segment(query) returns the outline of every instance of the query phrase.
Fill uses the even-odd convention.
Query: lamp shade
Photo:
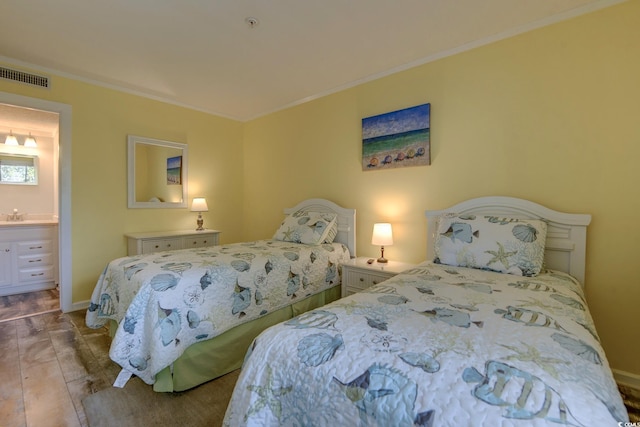
[[[25,140],[24,146],[33,148],[37,147],[37,144],[35,138],[29,132],[29,135]]]
[[[5,142],[6,145],[12,145],[16,146],[19,145],[17,138],[13,135],[11,131],[10,130],[10,134],[6,137]]]
[[[390,223],[375,223],[373,229],[372,239],[371,243],[374,245],[386,246],[393,245],[393,239],[392,228]]]
[[[207,203],[205,198],[194,198],[192,203],[191,210],[191,211],[196,212],[207,212],[208,208]]]

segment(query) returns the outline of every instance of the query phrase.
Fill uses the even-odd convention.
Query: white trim
[[[437,53],[407,63],[381,72],[373,74],[321,92],[311,95],[281,106],[247,117],[241,118],[204,108],[186,104],[166,97],[154,95],[138,90],[127,88],[117,85],[79,76],[74,74],[41,66],[0,55],[0,61],[43,72],[126,93],[193,110],[215,115],[224,118],[246,122],[336,93],[403,71],[432,62],[521,34],[615,5],[629,0],[601,0],[529,23]]]
[[[615,381],[620,384],[633,388],[640,391],[640,375],[638,375],[616,369],[612,369]]]
[[[72,249],[71,226],[71,175],[72,109],[70,105],[3,92],[0,92],[0,103],[53,112],[59,114],[59,135],[58,139],[59,155],[59,182],[58,187],[59,209],[58,216],[59,250],[58,254],[59,264],[60,303],[62,312],[72,311]]]
[[[585,214],[573,214],[556,211],[530,201],[510,197],[494,196],[471,199],[457,204],[446,209],[425,212],[428,221],[427,228],[427,260],[433,260],[435,255],[434,244],[437,218],[444,213],[491,215],[529,219],[541,219],[547,221],[547,237],[545,251],[545,263],[548,268],[562,271],[570,274],[574,277],[584,286],[586,253],[586,228],[591,220],[591,215]]]

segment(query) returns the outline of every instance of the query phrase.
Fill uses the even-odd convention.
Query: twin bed
[[[428,211],[428,261],[375,286],[270,328],[256,338],[248,353],[226,413],[224,426],[364,425],[377,426],[507,425],[512,426],[566,425],[579,426],[606,426],[629,420],[595,330],[583,293],[586,228],[591,216],[558,213],[533,203],[511,198],[493,197],[469,200],[444,211]]]
[[[167,252],[150,257],[114,260],[104,272],[94,292],[86,323],[98,326],[106,320],[119,323],[110,354],[122,367],[164,391],[186,389],[239,367],[246,357],[225,417],[224,425],[369,425],[373,426],[500,425],[615,425],[629,420],[586,305],[584,290],[586,231],[591,216],[560,213],[528,201],[503,197],[472,199],[442,211],[428,211],[427,261],[367,290],[339,300],[339,278],[339,260],[327,260],[322,280],[306,281],[300,277],[311,274],[309,262],[290,267],[283,281],[295,292],[277,291],[296,301],[285,308],[263,302],[257,304],[257,294],[266,295],[264,259],[274,256],[264,248],[279,245],[272,241],[222,246],[201,267],[208,275],[199,270],[193,283],[183,283],[188,275],[182,263],[196,264],[183,251]],[[289,223],[316,211],[334,213],[340,218],[335,251],[355,257],[355,212],[316,198],[286,211]],[[180,356],[155,363],[163,357],[139,342],[152,336],[160,348],[187,346]],[[200,331],[201,323],[222,324],[221,313],[229,311],[244,322],[217,335],[209,326]],[[228,261],[246,261],[245,247],[260,246],[259,262],[236,274]],[[226,301],[212,311],[194,310],[204,291],[215,289],[216,298]],[[168,263],[168,268],[148,274],[133,265]],[[177,294],[163,299],[173,289],[164,280],[152,280],[160,274],[171,274]],[[144,332],[137,341],[131,337],[132,322]],[[191,302],[173,311],[174,299],[186,299]],[[137,311],[153,313],[150,321],[138,320]],[[189,329],[196,324],[195,344],[189,346]],[[137,277],[143,278],[134,292],[126,290]],[[323,243],[311,246],[311,251],[334,246]],[[252,305],[245,307],[247,299],[237,294],[248,291]],[[156,365],[154,377],[143,371],[150,365]],[[214,275],[213,264],[227,272]],[[298,245],[286,242],[288,252]],[[325,282],[316,288],[309,283]]]
[[[284,211],[286,217],[273,239],[211,247],[162,252],[121,258],[111,261],[102,273],[94,290],[86,317],[88,327],[98,328],[107,324],[115,331],[109,356],[123,368],[123,379],[129,373],[137,376],[160,392],[182,391],[191,388],[239,368],[250,342],[265,328],[337,299],[341,293],[340,264],[355,254],[355,210],[343,208],[325,199],[310,199]]]

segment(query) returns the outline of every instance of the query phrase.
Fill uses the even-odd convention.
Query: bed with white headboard
[[[541,219],[547,223],[547,233],[545,251],[545,267],[568,273],[577,279],[584,287],[587,227],[591,220],[591,215],[567,213],[556,211],[531,201],[511,197],[496,196],[492,197],[482,197],[467,200],[442,210],[426,210],[427,224],[427,260],[433,260],[435,256],[434,250],[436,223],[440,216],[447,213],[489,215],[526,219]]]
[[[384,282],[270,328],[254,339],[225,415],[225,426],[335,425],[398,425],[415,426],[470,425],[498,425],[521,426],[564,425],[579,426],[612,425],[629,420],[590,315],[582,286],[585,270],[586,229],[591,215],[560,213],[529,201],[508,197],[482,197],[460,203],[446,209],[426,211],[428,232],[428,260]],[[460,266],[456,261],[480,260],[481,255],[464,245],[483,245],[492,241],[490,262],[472,268]],[[464,247],[457,257],[446,258],[448,249]]]
[[[111,346],[110,357],[123,368],[123,376],[130,372],[153,386],[156,392],[182,391],[240,368],[245,353],[253,338],[267,327],[339,298],[341,294],[341,264],[356,255],[356,237],[355,209],[342,207],[326,199],[312,198],[285,209],[282,224],[274,224],[275,233],[271,239],[227,244],[211,247],[160,252],[116,259],[109,263],[96,284],[86,318],[87,325],[96,329],[108,323],[116,330]]]

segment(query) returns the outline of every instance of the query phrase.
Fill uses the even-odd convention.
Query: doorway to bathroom
[[[38,192],[18,191],[10,185],[0,186],[0,193],[4,192],[2,199],[8,201],[0,207],[0,212],[20,213],[30,214],[33,219],[48,217],[57,222],[56,232],[53,240],[57,254],[55,265],[56,286],[51,289],[34,289],[27,293],[20,293],[0,298],[0,321],[3,321],[3,309],[7,316],[18,317],[54,310],[72,311],[71,253],[70,200],[70,186],[71,109],[69,105],[0,92],[0,145],[4,143],[7,132],[18,137],[18,146],[14,146],[13,151],[26,150],[23,140],[28,136],[33,137],[38,143],[37,148],[30,147],[30,151],[36,151],[40,161],[47,163],[44,168],[39,168],[42,174],[38,178]],[[29,194],[33,199],[26,198]],[[9,204],[17,205],[12,208]]]

